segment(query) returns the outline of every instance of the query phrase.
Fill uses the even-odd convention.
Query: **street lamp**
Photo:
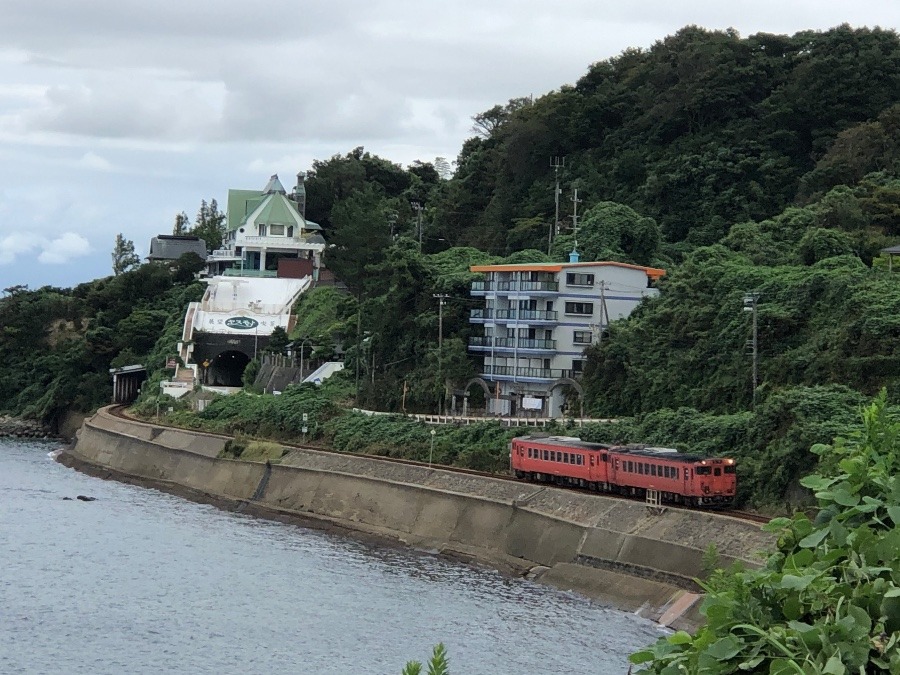
[[[436,431],[432,428],[430,432],[431,438],[431,442],[429,458],[429,467],[433,466],[432,465],[433,454],[434,446],[434,442]]]
[[[301,379],[302,379],[303,375],[304,349],[305,345],[308,341],[312,347],[310,338],[303,338],[300,344],[300,363],[299,367]]]
[[[760,295],[758,292],[752,292],[744,295],[743,302],[743,311],[752,313],[752,337],[750,342],[750,346],[752,351],[752,402],[755,403],[755,397],[758,381],[758,335],[757,306]]]

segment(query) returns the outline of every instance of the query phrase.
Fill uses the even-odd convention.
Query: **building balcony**
[[[556,340],[519,338],[518,340],[511,337],[499,337],[492,340],[491,336],[477,336],[470,338],[469,345],[471,348],[479,350],[484,349],[491,349],[508,351],[513,350],[556,351]]]
[[[496,320],[503,322],[545,322],[554,323],[558,321],[558,313],[553,311],[522,309],[502,309],[495,312]]]
[[[273,278],[277,277],[277,270],[270,270],[230,268],[223,271],[223,276],[246,277],[260,277]]]
[[[264,236],[239,234],[235,241],[236,245],[253,249],[265,248],[270,249],[293,250],[320,250],[324,249],[324,243],[311,243],[304,237],[293,237],[270,235]]]
[[[472,283],[471,292],[474,294],[479,294],[487,292],[496,292],[501,294],[520,293],[524,293],[538,294],[545,293],[550,294],[557,293],[559,288],[558,282],[552,281],[491,281],[479,280]]]
[[[494,310],[486,308],[476,308],[471,310],[470,315],[470,321],[476,322],[481,321],[492,320],[494,316]]]
[[[482,372],[482,377],[489,380],[497,378],[510,379],[523,379],[544,380],[551,381],[563,378],[576,379],[581,377],[581,371],[566,369],[536,368],[526,367],[504,366],[496,366],[484,365]]]

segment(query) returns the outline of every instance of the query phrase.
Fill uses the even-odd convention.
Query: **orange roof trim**
[[[477,273],[500,272],[559,272],[566,268],[608,266],[621,267],[643,271],[652,279],[656,280],[667,274],[664,269],[643,266],[613,261],[595,262],[555,263],[512,264],[482,265],[471,266],[469,271]]]

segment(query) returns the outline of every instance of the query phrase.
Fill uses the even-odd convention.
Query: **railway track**
[[[445,465],[432,465],[420,461],[360,453],[349,453],[327,448],[308,445],[301,445],[278,442],[285,448],[361,458],[378,461],[423,468],[434,468],[455,473],[518,483],[525,482],[510,475],[499,474]],[[704,513],[723,516],[758,524],[767,524],[773,517],[740,510],[717,509],[694,507],[682,505],[665,504],[660,508]],[[646,503],[643,498],[604,492],[597,492],[578,487],[550,485],[552,487],[592,495],[638,503]],[[117,405],[108,407],[109,413],[116,417],[132,422],[161,426],[169,426],[156,421],[146,421],[127,414],[125,405]],[[183,429],[179,427],[172,427],[197,433],[201,433],[219,438],[231,439],[231,436],[190,429]]]

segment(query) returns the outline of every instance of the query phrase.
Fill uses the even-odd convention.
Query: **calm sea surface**
[[[449,650],[452,674],[518,675],[573,673],[623,674],[627,671],[627,654],[654,641],[660,635],[654,625],[632,615],[611,611],[575,595],[423,553],[368,544],[289,525],[272,523],[195,504],[156,491],[95,479],[61,466],[47,456],[54,444],[0,441],[0,673],[202,673],[399,674],[408,659],[427,660],[433,645],[443,640]],[[63,500],[81,494],[98,498],[93,502]]]

